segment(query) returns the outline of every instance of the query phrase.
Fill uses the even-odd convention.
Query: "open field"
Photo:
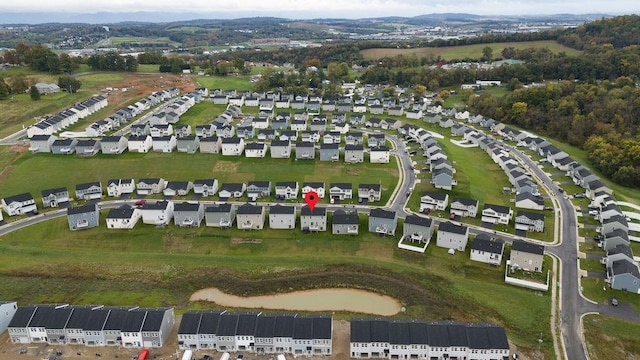
[[[220,89],[225,90],[229,89],[244,90],[248,90],[253,88],[253,85],[250,81],[250,76],[194,76],[193,80],[198,87],[205,87],[211,89]]]
[[[349,164],[314,161],[297,161],[293,159],[250,158],[240,157],[227,157],[211,154],[159,153],[107,155],[101,154],[91,158],[82,158],[75,155],[67,156],[48,154],[29,154],[25,153],[7,169],[0,180],[0,196],[6,196],[30,191],[36,198],[40,198],[40,191],[50,188],[65,186],[72,191],[78,183],[101,181],[104,187],[107,180],[113,178],[131,178],[160,177],[166,180],[182,181],[206,178],[216,178],[220,183],[229,182],[245,182],[253,180],[288,181],[325,181],[327,190],[330,182],[352,182],[357,191],[357,183],[381,183],[383,189],[381,205],[387,202],[397,183],[398,173],[395,157],[389,164]],[[48,175],[34,177],[36,173]],[[329,201],[327,196],[324,201]]]
[[[570,48],[560,44],[552,40],[547,40],[543,41],[493,43],[442,47],[430,47],[405,49],[385,48],[366,49],[359,52],[368,60],[374,60],[386,57],[393,57],[398,55],[424,57],[432,56],[437,57],[439,56],[445,60],[472,58],[480,58],[482,55],[482,49],[488,46],[492,48],[494,56],[499,56],[504,48],[509,47],[513,47],[517,49],[538,48],[547,48],[555,53],[565,52],[568,56],[577,56],[581,54],[581,51]]]
[[[448,255],[445,249],[430,246],[424,255],[396,249],[397,237],[381,237],[365,232],[366,216],[361,215],[361,235],[357,237],[341,237],[328,234],[303,234],[298,230],[277,230],[267,229],[260,231],[221,230],[212,228],[182,229],[170,226],[163,229],[141,224],[131,231],[108,231],[102,222],[101,227],[77,232],[70,232],[65,218],[59,218],[0,237],[0,274],[5,296],[23,303],[66,302],[77,304],[98,303],[111,305],[176,306],[181,310],[213,307],[212,303],[189,303],[188,298],[195,290],[214,286],[228,293],[239,295],[256,295],[284,291],[333,286],[369,289],[398,298],[408,310],[397,317],[445,320],[496,322],[505,325],[510,340],[525,353],[533,354],[537,345],[536,339],[543,333],[544,358],[551,358],[552,347],[549,330],[550,296],[529,290],[505,285],[503,279],[504,266],[498,267],[469,261],[469,251]],[[261,244],[231,245],[234,237],[261,239]],[[335,313],[341,319],[357,314]],[[529,311],[520,311],[525,303]]]
[[[587,344],[587,349],[592,359],[637,359],[638,354],[640,354],[640,324],[634,323],[599,315],[587,315],[584,319],[585,340]]]

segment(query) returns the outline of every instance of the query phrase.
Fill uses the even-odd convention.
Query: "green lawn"
[[[580,269],[585,270],[593,272],[599,272],[604,273],[606,270],[605,266],[598,260],[594,259],[580,259]]]
[[[387,48],[378,48],[368,49],[360,51],[364,58],[370,60],[376,60],[385,57],[393,57],[399,55],[425,57],[432,56],[436,57],[439,56],[446,60],[472,58],[478,58],[482,57],[482,49],[488,46],[492,48],[494,57],[499,55],[505,47],[513,47],[517,49],[538,48],[547,48],[555,53],[565,52],[568,56],[578,56],[583,52],[562,45],[552,40],[545,40],[544,41],[510,42],[454,46],[438,47],[429,47],[405,49]]]
[[[218,89],[227,90],[231,89],[240,90],[249,90],[253,88],[253,85],[250,81],[250,76],[197,76],[193,78],[197,86],[201,87],[205,87],[211,89]]]
[[[348,286],[372,289],[397,297],[406,305],[407,311],[397,316],[435,320],[447,319],[474,322],[493,322],[505,325],[510,340],[519,347],[521,353],[535,352],[537,339],[542,332],[544,357],[553,358],[549,324],[550,296],[522,288],[507,286],[503,283],[504,265],[497,267],[469,261],[469,251],[448,255],[445,249],[430,245],[425,255],[396,249],[397,237],[380,237],[366,232],[366,215],[361,215],[361,235],[356,237],[321,234],[303,234],[298,230],[266,230],[258,231],[221,230],[212,228],[182,229],[171,226],[161,229],[148,225],[139,224],[131,231],[107,230],[101,221],[101,227],[84,231],[70,232],[65,218],[59,218],[0,237],[0,278],[3,282],[3,296],[25,303],[66,302],[77,304],[96,303],[111,305],[176,306],[180,309],[203,306],[188,302],[189,295],[201,287],[216,286],[236,294],[260,293],[323,286],[325,273],[332,275],[327,285]],[[231,245],[231,239],[237,237],[263,240],[260,244]],[[401,291],[392,292],[391,285]],[[525,303],[528,311],[521,311]]]
[[[68,156],[48,154],[24,154],[7,169],[0,181],[0,196],[7,196],[29,191],[38,199],[42,190],[55,187],[65,186],[72,191],[76,184],[100,180],[104,185],[107,180],[113,178],[128,178],[161,177],[167,180],[194,180],[204,178],[216,178],[220,183],[229,182],[246,182],[252,180],[289,181],[325,181],[327,188],[331,182],[352,182],[357,192],[357,183],[382,183],[383,199],[379,204],[384,204],[389,198],[397,183],[398,171],[395,158],[388,164],[349,164],[314,161],[297,161],[293,159],[226,157],[219,155],[197,153],[193,154],[177,153],[172,154],[156,153],[139,154],[135,153],[126,153],[119,155],[108,155],[100,154],[91,158],[82,158],[74,155]],[[47,175],[34,177],[35,173]]]
[[[636,312],[636,313],[640,313],[640,303],[638,300],[638,294],[634,294],[629,292],[619,290],[611,289],[608,285],[604,283],[604,279],[588,278],[582,278],[581,282],[583,289],[583,295],[592,300],[602,304],[608,304],[611,297],[616,297],[620,302],[629,302]]]
[[[636,358],[640,352],[640,324],[599,315],[589,315],[584,317],[583,323],[584,327],[585,339],[589,356],[593,359],[627,359]]]

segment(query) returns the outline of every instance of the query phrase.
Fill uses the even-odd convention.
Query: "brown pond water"
[[[273,309],[295,311],[343,311],[365,313],[384,316],[390,316],[399,313],[402,306],[399,301],[391,297],[363,290],[351,289],[333,288],[299,291],[284,294],[244,297],[226,294],[215,288],[208,288],[197,291],[190,297],[190,301],[210,301],[222,306],[261,309]]]

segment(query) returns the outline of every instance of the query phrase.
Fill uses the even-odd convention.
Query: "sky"
[[[329,17],[360,18],[384,16],[414,16],[423,14],[452,12],[485,15],[532,15],[565,13],[578,14],[592,13],[629,14],[640,12],[640,0],[634,0],[312,0],[151,0],[57,0],[53,1],[41,0],[24,0],[20,1],[0,0],[0,13],[58,13],[137,12],[141,11],[187,13],[207,13],[209,18],[213,14],[217,18],[234,18],[247,16],[275,16],[295,18],[312,18]]]

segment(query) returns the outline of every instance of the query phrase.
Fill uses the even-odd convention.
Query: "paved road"
[[[559,258],[561,263],[560,286],[560,304],[559,323],[567,359],[586,360],[587,358],[584,348],[580,323],[580,318],[583,314],[595,312],[619,318],[640,322],[640,316],[634,312],[629,303],[614,307],[593,303],[582,297],[580,290],[577,249],[577,220],[575,211],[571,202],[563,196],[558,187],[530,158],[513,147],[509,147],[513,156],[519,158],[540,181],[557,203],[560,216],[560,238],[553,244],[545,244],[547,251]],[[386,208],[395,211],[401,219],[411,213],[405,209],[408,196],[415,186],[416,178],[412,165],[412,161],[406,150],[404,141],[395,136],[386,137],[394,144],[393,154],[398,157],[402,176],[401,184]],[[53,218],[65,216],[67,210],[61,209],[20,220],[0,227],[0,236],[13,231]],[[347,208],[351,208],[363,213],[368,213],[373,206],[363,205],[332,205],[326,208],[330,211]],[[114,208],[126,203],[132,204],[134,202],[118,200],[100,203],[102,208]],[[470,232],[474,234],[483,233],[495,236],[493,230],[470,226]],[[516,237],[510,234],[498,233],[498,237],[509,243]],[[135,123],[146,122],[151,115],[151,112],[138,119]],[[129,130],[130,125],[116,132],[117,136],[126,134]],[[2,139],[2,141],[15,141],[19,136],[17,132],[14,139]],[[434,218],[436,225],[445,219]],[[160,108],[165,108],[169,104],[163,104]],[[540,242],[535,240],[525,239],[526,240]]]

